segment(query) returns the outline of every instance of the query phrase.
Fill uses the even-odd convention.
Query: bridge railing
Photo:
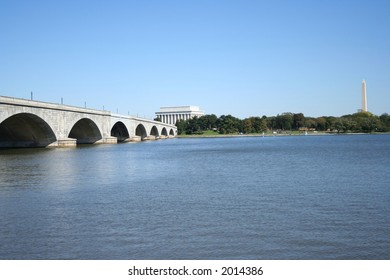
[[[0,96],[0,104],[4,104],[11,105],[31,107],[37,108],[57,110],[73,112],[81,113],[85,113],[99,115],[111,115],[111,112],[106,110],[100,110],[80,107],[55,103],[45,102],[12,97]]]

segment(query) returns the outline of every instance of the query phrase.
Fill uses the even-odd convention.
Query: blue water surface
[[[173,139],[133,144],[97,145],[66,149],[0,150],[0,259],[390,259],[390,135],[346,135],[337,136],[246,137],[207,139]]]

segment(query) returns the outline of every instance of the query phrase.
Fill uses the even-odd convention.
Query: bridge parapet
[[[81,107],[67,105],[47,102],[37,101],[12,97],[0,96],[0,104],[6,104],[16,106],[28,107],[35,108],[39,108],[49,110],[55,110],[72,112],[77,113],[83,113],[97,115],[107,115],[107,116],[111,115],[111,112],[106,110],[100,110]]]

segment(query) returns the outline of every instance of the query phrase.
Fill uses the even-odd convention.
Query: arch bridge
[[[103,110],[97,110],[37,101],[8,97],[0,96],[0,148],[41,147],[52,147],[75,146],[79,144],[112,143],[151,140],[174,138],[177,134],[177,130],[176,126],[166,124],[156,121],[130,116],[114,114],[109,111]]]

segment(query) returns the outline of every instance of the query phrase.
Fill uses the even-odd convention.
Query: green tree
[[[277,129],[276,121],[276,117],[273,116],[271,117],[266,118],[267,126],[268,129],[273,130]]]
[[[337,119],[336,119],[333,125],[334,129],[338,132],[337,133],[345,132],[346,128],[345,126],[345,122],[343,118],[339,118]]]
[[[320,131],[326,131],[327,129],[327,125],[325,117],[320,117],[315,119],[316,123],[316,129]]]
[[[298,129],[301,127],[305,127],[311,129],[317,129],[317,123],[316,119],[312,118],[305,118],[304,123],[299,126]]]
[[[216,115],[212,114],[210,115],[205,115],[200,117],[198,121],[199,121],[199,123],[201,130],[211,130],[217,127],[217,124],[218,118]]]
[[[247,118],[242,121],[242,132],[246,133],[259,133],[263,132],[267,130],[267,127],[266,120],[259,117],[249,117],[251,118]]]
[[[275,122],[276,120],[276,127],[277,129],[286,130],[291,130],[293,125],[293,114],[291,113],[284,113],[282,114],[277,116]]]
[[[390,130],[390,118],[389,114],[385,113],[381,115],[380,118],[382,129],[382,131],[387,132],[389,132]]]
[[[254,117],[253,119],[253,123],[254,133],[259,133],[263,132],[267,130],[265,121],[259,117]]]
[[[187,128],[187,122],[184,120],[178,120],[175,125],[176,125],[177,129],[179,135],[181,135],[185,133]]]
[[[326,120],[326,130],[327,130],[331,131],[336,130],[336,122],[338,119],[338,118],[330,116],[331,117],[324,117]]]
[[[369,112],[360,112],[352,115],[344,116],[342,117],[350,120],[350,121],[353,125],[350,130],[354,132],[360,132],[371,133],[371,132],[380,130],[382,126],[381,123],[380,118],[376,116]]]
[[[362,120],[362,124],[361,127],[363,132],[370,133],[377,131],[381,129],[381,125],[380,118],[376,116],[372,115],[370,115],[368,116]]]
[[[219,132],[222,134],[231,134],[240,132],[240,128],[242,131],[242,125],[241,120],[230,115],[222,115],[218,120],[217,124],[218,126]]]
[[[252,119],[251,118],[247,118],[243,120],[243,133],[248,134],[248,133],[252,133],[253,129]]]
[[[305,118],[303,113],[299,113],[297,114],[293,114],[293,118],[292,127],[294,130],[298,130],[299,128],[304,126]]]
[[[191,135],[194,134],[201,134],[203,133],[199,124],[199,120],[196,116],[192,118],[188,120],[187,119],[186,133],[187,134]]]

